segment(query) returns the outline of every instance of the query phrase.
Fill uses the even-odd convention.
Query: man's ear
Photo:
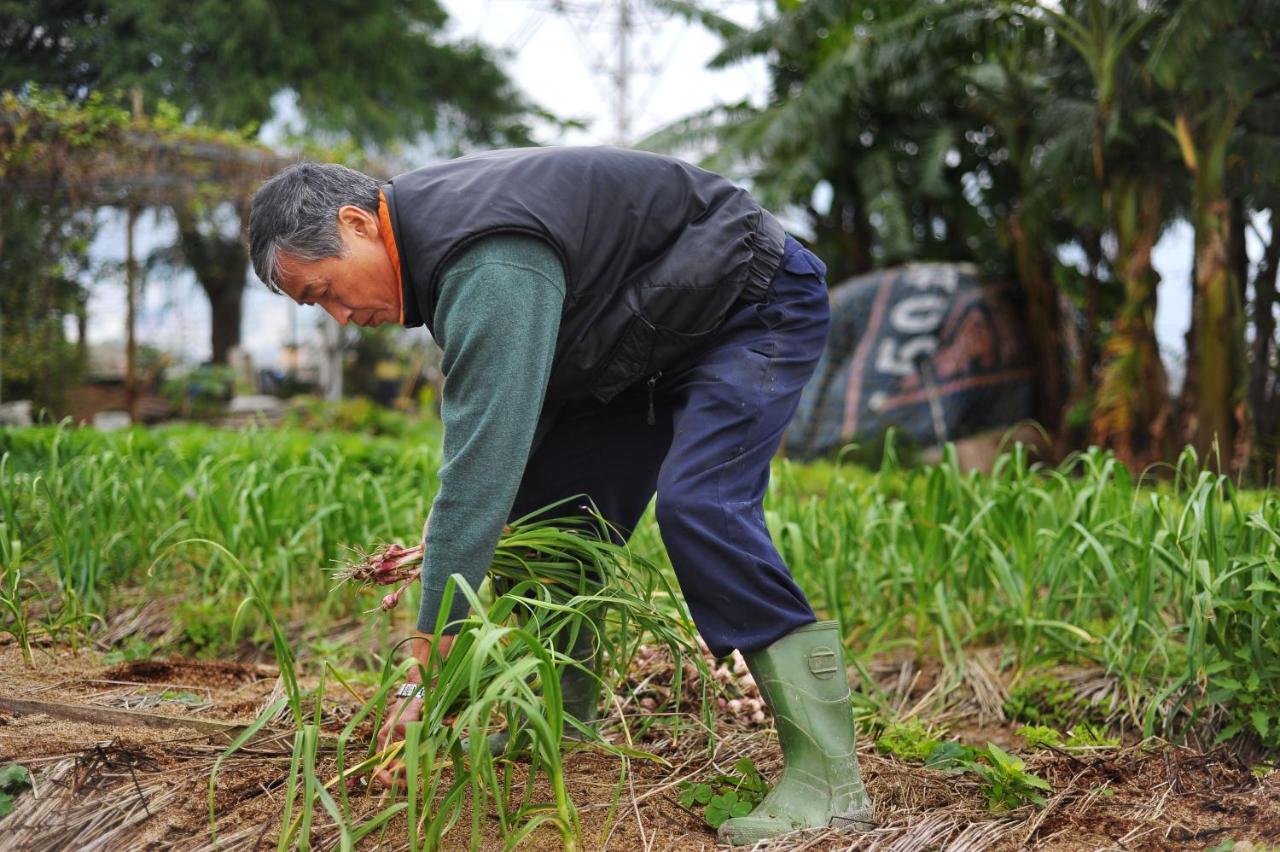
[[[360,207],[353,205],[345,205],[340,207],[337,214],[339,223],[351,229],[356,236],[367,239],[379,236],[377,217]]]

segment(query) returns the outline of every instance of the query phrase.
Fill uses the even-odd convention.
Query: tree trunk
[[[1233,263],[1239,266],[1243,240],[1232,228],[1231,202],[1225,192],[1228,144],[1245,104],[1226,97],[1196,112],[1188,106],[1176,117],[1176,133],[1183,160],[1193,178],[1192,220],[1195,230],[1195,257],[1193,305],[1194,354],[1189,352],[1189,366],[1196,368],[1196,397],[1183,395],[1185,409],[1194,414],[1193,444],[1204,463],[1216,457],[1222,470],[1239,465],[1249,450],[1237,446],[1237,437],[1249,438],[1248,430],[1238,428],[1245,419],[1244,327],[1240,284],[1233,279]]]
[[[3,303],[0,301],[0,403],[4,403],[4,372],[3,365],[4,341],[3,337],[4,321]],[[3,252],[6,234],[5,224],[0,218],[0,257],[3,257]]]
[[[1103,260],[1103,251],[1101,243],[1101,234],[1091,229],[1084,239],[1085,252],[1088,260],[1089,270],[1085,283],[1086,323],[1081,342],[1081,361],[1079,374],[1080,380],[1079,387],[1082,393],[1092,385],[1098,359],[1098,344],[1099,304],[1101,284],[1099,270]]]
[[[1202,459],[1208,459],[1216,443],[1218,453],[1229,459],[1235,437],[1234,420],[1232,416],[1234,341],[1234,294],[1226,247],[1230,226],[1229,201],[1222,195],[1215,191],[1210,197],[1198,199],[1196,214],[1196,258],[1195,293],[1198,304],[1197,329],[1197,362],[1200,388],[1196,407],[1198,424],[1195,445]]]
[[[211,305],[211,332],[212,364],[228,364],[230,350],[240,345],[241,338],[242,307],[243,299],[243,280],[239,287],[231,286],[229,281],[223,281],[221,286],[210,287],[201,280]]]
[[[1050,433],[1055,445],[1061,436],[1065,396],[1069,383],[1064,356],[1062,316],[1059,308],[1056,289],[1048,276],[1048,262],[1035,235],[1027,234],[1022,209],[1016,207],[1009,220],[1018,274],[1026,300],[1027,318],[1036,375],[1036,418]]]
[[[79,368],[82,373],[88,370],[89,358],[87,335],[87,307],[88,293],[83,291],[77,296],[76,303],[77,343],[77,359]]]
[[[136,320],[137,266],[134,241],[135,227],[138,212],[135,207],[129,206],[127,213],[126,246],[126,266],[125,270],[126,288],[126,361],[124,383],[126,408],[132,422],[136,423],[138,418],[138,399],[139,395],[137,383]]]
[[[226,365],[231,348],[239,345],[241,338],[242,305],[248,259],[238,234],[226,237],[211,228],[207,235],[198,227],[194,210],[186,204],[177,204],[173,208],[178,223],[180,244],[183,255],[210,301],[212,321],[211,338],[211,362]],[[242,224],[245,212],[241,204],[237,209]]]
[[[1264,483],[1272,482],[1280,461],[1280,382],[1276,375],[1280,353],[1275,336],[1276,331],[1273,310],[1278,301],[1277,282],[1280,271],[1280,210],[1272,209],[1270,219],[1272,225],[1270,242],[1266,248],[1254,282],[1254,326],[1255,334],[1250,362],[1249,399],[1254,434],[1252,439],[1254,475],[1257,482]]]
[[[1112,266],[1115,277],[1124,289],[1124,302],[1102,351],[1103,364],[1093,415],[1092,429],[1094,442],[1114,450],[1118,458],[1131,467],[1141,467],[1163,456],[1168,409],[1167,377],[1160,358],[1154,331],[1158,277],[1151,264],[1151,254],[1160,229],[1161,184],[1151,178],[1112,178],[1105,199],[1116,238],[1116,254]]]
[[[1246,232],[1249,222],[1249,212],[1244,199],[1238,195],[1231,199],[1230,212],[1230,239],[1228,245],[1229,263],[1233,278],[1238,288],[1238,299],[1241,306],[1248,304],[1248,288],[1250,264],[1247,251]]]

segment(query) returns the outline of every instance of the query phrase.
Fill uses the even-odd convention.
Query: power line
[[[676,38],[671,38],[670,21],[679,16],[658,8],[649,0],[528,0],[531,4],[553,14],[566,23],[578,45],[582,61],[608,103],[613,142],[626,145],[631,141],[635,126],[643,118],[684,38],[692,24],[687,22]],[[727,15],[754,6],[757,20],[766,17],[766,0],[702,0],[702,7],[717,14]],[[649,78],[648,86],[641,83],[641,78]],[[661,61],[653,61],[659,53]]]
[[[644,11],[654,12],[641,0],[604,0],[592,3],[569,0],[549,0],[548,9],[567,22],[579,45],[587,67],[598,80],[603,80],[605,93],[611,104],[610,110],[616,144],[625,144],[630,141],[635,114],[633,102],[636,78],[642,76],[660,76],[666,65],[640,61],[637,56],[642,52],[649,55],[648,45],[642,41],[646,35],[661,27],[667,16],[658,12],[646,17]],[[604,49],[597,49],[593,37],[596,22],[606,10],[610,13],[608,40]]]

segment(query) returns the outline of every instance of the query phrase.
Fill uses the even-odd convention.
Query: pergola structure
[[[136,104],[132,120],[125,120],[118,114],[104,126],[94,126],[34,110],[13,109],[12,100],[0,114],[0,191],[6,195],[63,196],[71,208],[119,206],[127,211],[125,256],[126,300],[126,405],[136,420],[138,392],[135,322],[138,266],[134,245],[134,226],[139,213],[147,207],[164,206],[188,210],[197,202],[210,205],[232,202],[243,212],[256,186],[292,161],[261,145],[238,139],[232,134],[183,126],[165,129],[151,125]],[[6,224],[0,207],[0,253],[4,249]]]

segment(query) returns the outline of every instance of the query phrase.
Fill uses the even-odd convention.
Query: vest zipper
[[[662,371],[660,371],[649,378],[647,382],[648,390],[648,403],[647,424],[650,426],[656,425],[656,421],[654,401],[654,391],[657,380],[662,375]]]

